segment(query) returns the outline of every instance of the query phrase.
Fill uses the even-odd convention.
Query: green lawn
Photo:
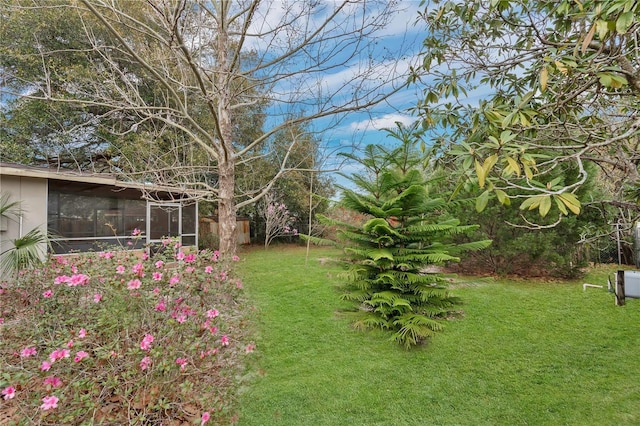
[[[582,289],[582,283],[606,284],[607,270],[600,270],[583,280],[570,283],[550,283],[485,279],[458,279],[453,291],[465,300],[463,317],[448,322],[445,330],[423,347],[408,351],[390,342],[384,333],[354,331],[339,313],[343,305],[338,298],[336,268],[318,261],[331,256],[332,250],[314,249],[306,267],[304,249],[274,247],[267,251],[258,250],[245,254],[240,269],[250,299],[258,309],[255,320],[257,350],[241,400],[240,425],[519,425],[601,425],[640,424],[640,300],[627,300],[627,307],[615,307],[613,295],[601,289]]]

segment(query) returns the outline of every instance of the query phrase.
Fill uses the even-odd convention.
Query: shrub
[[[232,276],[231,259],[222,259],[217,252],[207,251],[184,253],[174,241],[164,240],[165,248],[151,258],[138,256],[132,251],[106,252],[53,259],[42,268],[22,273],[17,281],[1,283],[0,295],[2,339],[0,343],[0,387],[3,393],[3,409],[22,423],[57,424],[180,424],[185,421],[199,423],[211,419],[215,424],[233,422],[236,378],[244,356],[253,350],[253,344],[247,344],[242,319],[246,312],[241,297],[241,282]]]

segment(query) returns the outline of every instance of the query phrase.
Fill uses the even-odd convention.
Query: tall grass
[[[611,269],[601,268],[583,281],[555,283],[523,280],[457,279],[453,285],[454,293],[465,301],[461,316],[447,322],[446,329],[424,346],[408,352],[390,341],[385,333],[353,331],[339,311],[346,306],[339,301],[337,269],[323,261],[335,253],[325,249],[314,249],[309,265],[305,266],[304,251],[296,248],[249,252],[241,268],[248,294],[256,306],[257,360],[250,373],[254,375],[251,386],[242,392],[240,425],[404,425],[585,424],[612,425],[640,423],[640,384],[637,377],[640,360],[640,301],[629,299],[626,307],[614,307],[614,296],[603,289],[582,289],[582,283],[605,284]]]

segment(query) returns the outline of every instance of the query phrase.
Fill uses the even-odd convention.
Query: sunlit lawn
[[[274,247],[267,251],[257,250],[244,254],[241,270],[249,297],[259,310],[254,325],[257,335],[256,363],[251,368],[247,386],[242,392],[240,425],[445,425],[544,424],[597,425],[640,424],[640,301],[629,299],[626,307],[614,307],[614,296],[603,289],[582,289],[582,282],[606,285],[607,270],[601,269],[583,280],[567,283],[459,278],[454,285],[454,292],[465,300],[463,317],[448,322],[445,330],[424,347],[409,352],[388,341],[385,334],[353,331],[339,313],[342,307],[337,289],[336,268],[318,260],[330,257],[334,251],[315,248],[306,267],[304,248]]]

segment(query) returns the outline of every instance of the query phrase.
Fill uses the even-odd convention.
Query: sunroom
[[[174,188],[120,181],[110,175],[82,173],[4,163],[0,163],[0,191],[21,203],[21,215],[13,220],[4,219],[5,226],[0,228],[0,243],[5,249],[12,239],[20,237],[35,227],[46,229],[49,235],[50,251],[54,254],[95,251],[116,247],[141,249],[146,245],[152,245],[170,237],[179,240],[183,246],[198,246],[198,204],[188,194],[178,188]]]

